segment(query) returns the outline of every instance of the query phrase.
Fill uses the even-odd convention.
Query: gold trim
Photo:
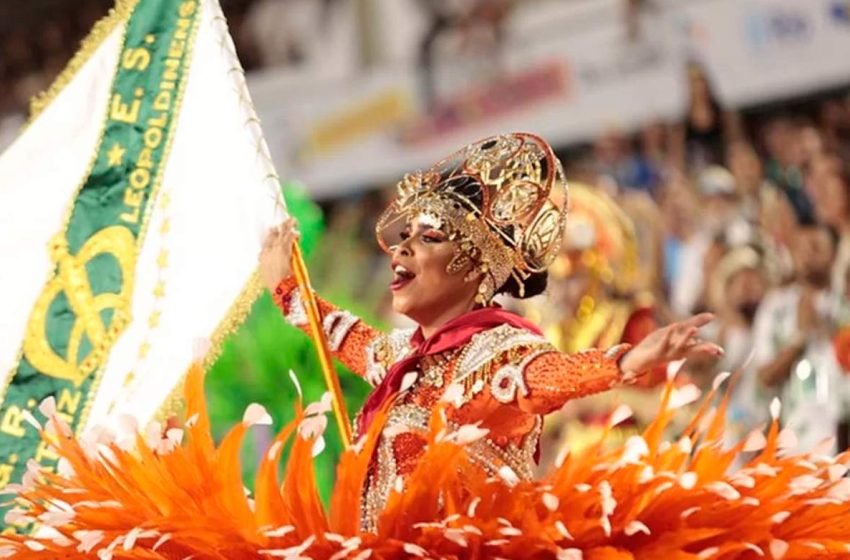
[[[73,78],[76,73],[118,24],[124,23],[132,13],[139,0],[116,0],[116,4],[107,15],[96,23],[89,34],[83,41],[81,47],[64,69],[47,90],[31,100],[31,115],[24,127],[29,126],[37,117]],[[61,229],[63,233],[67,231],[76,200],[92,172],[99,154],[98,147],[102,144],[109,114],[108,103],[104,110],[101,127],[96,140],[93,153],[82,177],[67,204]],[[23,342],[29,323],[29,317],[21,338],[21,347],[0,391],[0,406],[4,402],[6,394],[23,357]],[[112,81],[120,63],[120,49],[119,51],[110,81]],[[55,271],[51,268],[43,284],[47,284],[53,279]],[[124,45],[126,26],[122,31],[121,44]]]
[[[170,153],[176,133],[181,108],[192,65],[197,33],[202,17],[203,0],[197,0],[197,7],[191,33],[187,43],[191,47],[185,56],[182,79],[177,94],[171,117],[172,121],[169,125],[169,134],[163,151],[159,168],[151,190],[144,218],[135,243],[140,252],[146,237],[147,229],[150,217],[155,208],[165,169],[168,165]],[[81,433],[87,422],[90,412],[98,393],[105,369],[105,365],[96,373],[88,394],[88,398],[84,406],[77,429],[77,434]],[[116,0],[120,2],[124,0]]]
[[[79,48],[63,69],[46,90],[34,96],[30,101],[30,115],[23,127],[27,128],[49,105],[73,79],[79,71],[116,27],[127,20],[140,0],[116,0],[114,7],[109,10],[108,14],[96,22],[86,37],[82,40]]]
[[[205,372],[209,370],[221,354],[224,342],[230,335],[237,331],[246,318],[264,288],[260,279],[259,272],[255,270],[235,300],[213,332],[210,338],[210,348],[203,360],[202,366]],[[186,377],[184,373],[154,415],[154,419],[162,421],[175,414],[179,409],[183,400],[183,388]]]

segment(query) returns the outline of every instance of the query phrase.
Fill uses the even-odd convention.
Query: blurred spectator
[[[658,205],[646,193],[639,191],[630,191],[621,194],[617,199],[623,210],[633,222],[637,241],[638,258],[635,290],[648,292],[662,301],[666,299],[663,295],[664,255],[665,226],[663,213]]]
[[[752,349],[752,328],[759,306],[769,287],[767,275],[760,252],[751,246],[742,246],[728,251],[717,264],[710,282],[710,294],[711,308],[717,316],[717,321],[712,325],[717,334],[711,337],[724,347],[725,353],[717,367],[722,371],[736,371],[744,365]]]
[[[821,224],[805,223],[795,231],[793,247],[795,278],[790,285],[774,289],[766,296],[756,316],[753,344],[754,352],[753,371],[757,373],[763,396],[780,395],[783,403],[782,418],[785,423],[792,426],[799,439],[799,449],[808,450],[824,439],[837,436],[837,427],[845,416],[846,380],[836,360],[831,340],[834,326],[833,305],[829,290],[830,274],[835,252],[835,239],[831,229]],[[762,398],[763,407],[768,403]]]
[[[752,353],[754,340],[753,326],[759,306],[769,287],[769,281],[762,254],[752,246],[743,246],[731,250],[724,255],[717,265],[710,281],[710,308],[716,315],[716,320],[705,329],[703,336],[721,345],[725,350],[724,356],[711,369],[712,373],[735,372],[739,374],[728,410],[728,418],[743,431],[748,431],[764,418],[765,408],[758,396],[759,392],[758,381],[753,371],[742,371]]]
[[[835,151],[846,161],[850,156],[850,102],[850,96],[843,103],[841,99],[827,99],[821,105],[819,117],[820,127],[827,149]]]
[[[696,228],[693,220],[697,207],[696,196],[691,187],[685,183],[683,177],[677,177],[668,184],[661,199],[661,211],[664,221],[663,259],[664,263],[663,279],[666,293],[671,293],[683,274],[681,257],[684,244],[693,235]]]
[[[697,171],[706,166],[723,162],[725,142],[737,135],[736,116],[722,108],[711,88],[708,78],[700,65],[692,62],[687,66],[687,74],[689,98],[684,122],[674,127],[673,142],[678,168]]]
[[[728,170],[719,166],[712,166],[705,169],[698,177],[699,195],[699,212],[693,212],[688,219],[697,220],[696,228],[681,246],[677,274],[671,287],[671,308],[676,315],[683,317],[705,309],[705,296],[706,280],[711,277],[711,272],[726,244],[739,244],[749,242],[749,230],[738,213],[739,200],[734,178]]]
[[[253,4],[248,11],[240,34],[241,46],[250,42],[254,44],[260,65],[269,67],[280,66],[296,63],[305,59],[311,43],[317,35],[316,16],[320,2],[308,0],[262,0]]]
[[[782,285],[793,278],[794,266],[790,248],[797,225],[796,215],[787,197],[777,189],[773,188],[763,190],[758,223],[760,243],[765,248],[766,260],[765,266],[770,270],[772,278]]]
[[[661,121],[653,120],[641,128],[639,132],[640,150],[638,157],[641,170],[641,180],[638,189],[648,192],[654,196],[658,196],[658,191],[663,181],[669,163],[668,144],[669,138],[667,125]]]
[[[617,189],[636,190],[652,194],[660,180],[661,170],[658,163],[644,154],[636,152],[633,147],[631,139],[622,132],[616,129],[612,129],[597,138],[594,144],[594,154],[597,171],[597,181],[601,179],[615,184]],[[656,153],[657,147],[651,143],[656,140],[651,132],[647,134],[651,144],[647,147]]]
[[[285,66],[296,66],[314,74],[324,76],[348,76],[361,61],[364,54],[363,41],[358,28],[357,3],[351,0],[259,0],[251,4],[247,9],[241,29],[237,29],[240,42],[238,49],[241,59],[245,50],[256,56],[258,65],[262,67]]]
[[[813,221],[813,211],[812,204],[806,192],[804,182],[803,167],[806,162],[804,146],[800,126],[788,117],[781,116],[773,119],[767,124],[764,133],[764,141],[768,156],[766,164],[766,177],[786,195],[799,221]]]
[[[753,223],[758,222],[763,199],[767,195],[767,191],[777,188],[765,179],[763,165],[754,147],[746,141],[739,140],[731,143],[726,150],[726,164],[733,177],[740,200],[740,211],[745,218]]]
[[[434,108],[442,92],[437,78],[440,62],[449,61],[456,63],[455,59],[471,54],[477,59],[467,70],[483,72],[488,80],[501,57],[501,47],[506,37],[506,23],[518,0],[420,0],[420,4],[425,12],[428,24],[419,46],[419,61],[421,68],[423,98],[428,109]],[[463,82],[467,86],[471,77],[465,74]]]
[[[819,221],[835,230],[839,238],[838,247],[832,273],[832,288],[835,293],[844,294],[846,290],[846,272],[850,267],[850,191],[850,173],[847,166],[836,159],[836,165],[818,181],[819,187],[814,198],[815,212]]]

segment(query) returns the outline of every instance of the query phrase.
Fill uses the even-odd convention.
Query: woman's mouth
[[[409,283],[415,278],[415,274],[406,269],[401,265],[395,265],[393,269],[393,278],[390,284],[391,291],[397,291],[401,289]]]

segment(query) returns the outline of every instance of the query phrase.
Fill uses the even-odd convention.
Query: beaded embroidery
[[[378,335],[366,348],[366,369],[364,377],[373,387],[379,385],[391,366],[411,352],[410,340],[413,334],[414,329],[396,329],[385,335]]]
[[[360,319],[347,311],[341,310],[332,312],[325,317],[323,321],[323,328],[328,338],[329,349],[334,352],[338,351],[349,332]]]
[[[293,289],[288,296],[288,305],[284,317],[291,325],[299,328],[308,324],[308,318],[299,289]]]
[[[516,399],[517,391],[523,396],[527,396],[529,392],[525,382],[525,368],[535,359],[541,355],[550,351],[552,351],[548,349],[534,351],[527,355],[518,366],[512,363],[502,366],[491,379],[490,386],[491,395],[498,401],[505,404],[511,403]]]
[[[459,405],[466,404],[484,389],[488,382],[492,382],[492,369],[497,362],[507,357],[509,364],[515,364],[521,355],[525,355],[530,348],[535,357],[543,353],[557,351],[542,337],[525,330],[506,325],[502,325],[475,335],[461,353],[454,370],[454,382],[463,384],[464,393]],[[506,379],[506,375],[520,376],[519,383],[523,390],[524,395],[528,393],[523,378],[525,366],[532,361],[528,359],[520,366],[514,366],[514,374],[509,370],[502,375],[501,380]],[[517,383],[513,382],[513,394],[516,394]]]
[[[429,408],[413,404],[401,404],[394,406],[388,416],[384,431],[378,446],[374,468],[368,479],[362,503],[361,528],[366,532],[376,532],[378,516],[382,510],[399,476],[397,459],[395,455],[394,444],[395,438],[404,433],[417,433],[422,435],[424,441],[430,418]],[[490,475],[497,475],[502,467],[508,467],[520,480],[527,481],[533,478],[532,468],[534,455],[542,429],[543,422],[541,416],[535,416],[533,428],[524,436],[521,445],[510,443],[504,446],[500,446],[488,438],[483,438],[468,445],[467,450],[470,457]],[[456,422],[448,422],[448,430],[455,430],[460,427]]]
[[[515,407],[516,422],[525,427],[517,433],[516,427],[500,433],[500,429],[466,447],[468,454],[492,476],[509,469],[521,480],[531,479],[534,454],[542,427],[542,414],[560,407],[568,399],[602,390],[620,381],[617,359],[629,349],[628,345],[614,347],[607,351],[589,350],[570,355],[560,354],[541,337],[525,330],[503,325],[475,335],[461,350],[427,357],[420,362],[418,378],[391,406],[386,428],[380,439],[370,466],[361,502],[361,524],[364,530],[375,531],[378,516],[397,481],[403,482],[404,471],[416,460],[419,446],[424,446],[431,411],[450,383],[460,381],[465,391],[461,405],[470,403],[488,387],[496,402],[507,405],[524,397],[520,407]],[[389,368],[411,352],[412,329],[395,331],[384,335],[320,299],[319,304],[334,354],[374,385],[381,382]],[[290,322],[305,329],[308,321],[294,280],[283,280],[275,292],[275,301]],[[450,412],[449,430],[487,417],[470,417],[470,412],[477,414],[470,405]]]

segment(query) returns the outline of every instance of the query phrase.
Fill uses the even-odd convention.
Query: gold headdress
[[[537,136],[526,133],[511,133],[481,140],[465,147],[434,165],[430,170],[406,175],[397,187],[398,195],[377,221],[376,231],[378,242],[385,251],[392,252],[386,236],[396,226],[417,217],[446,232],[459,245],[459,251],[449,267],[449,272],[457,272],[470,262],[485,276],[479,287],[479,301],[485,303],[512,274],[520,285],[530,274],[545,271],[560,251],[566,218],[567,188],[562,167],[548,144]]]

